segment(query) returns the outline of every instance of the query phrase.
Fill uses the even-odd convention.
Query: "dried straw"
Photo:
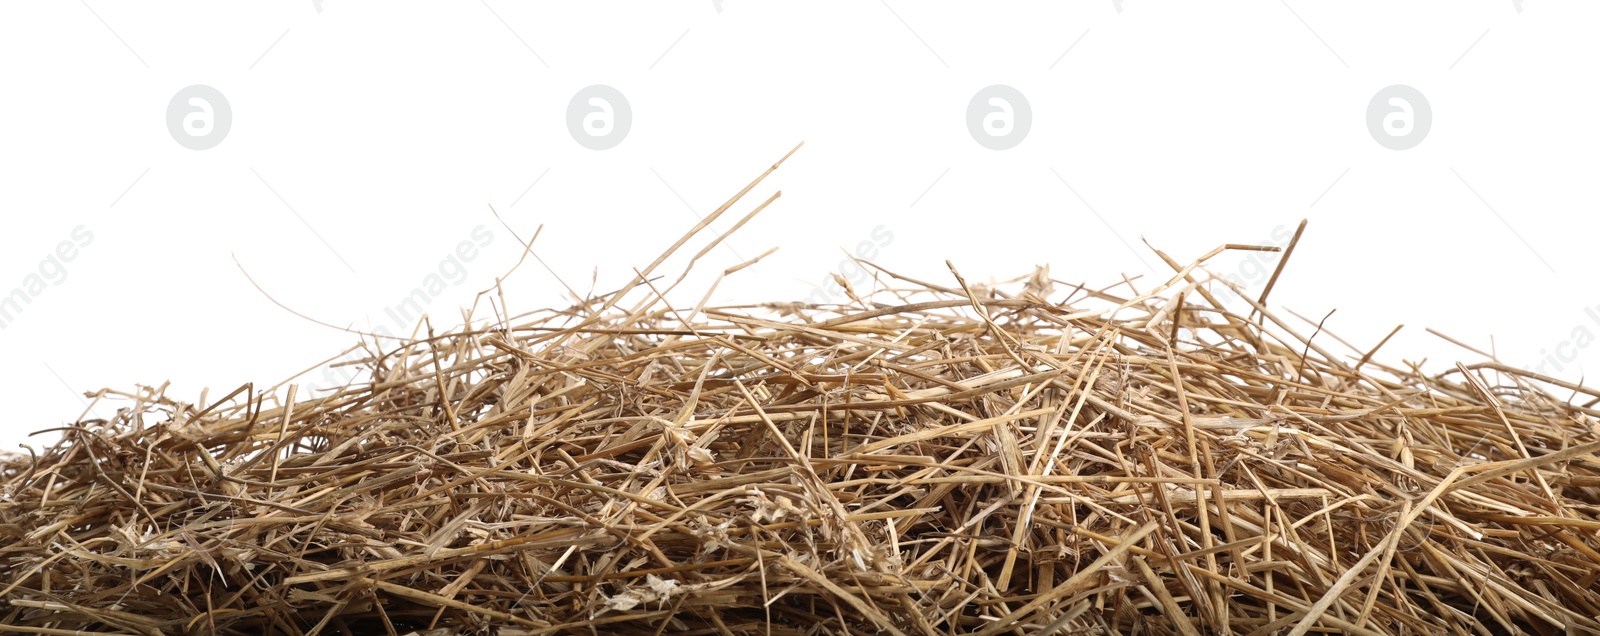
[[[398,342],[370,340],[363,382],[319,398],[279,400],[248,385],[211,404],[176,401],[159,389],[93,394],[129,400],[114,419],[78,422],[50,449],[0,464],[0,621],[13,633],[233,634],[574,633],[818,634],[1158,633],[1558,634],[1600,631],[1600,467],[1593,409],[1548,394],[1544,378],[1491,362],[1436,375],[1377,362],[1373,349],[1329,352],[1337,337],[1284,320],[1255,299],[1249,316],[1225,311],[1202,259],[1186,267],[1161,254],[1175,274],[1143,292],[1137,279],[1099,290],[1052,281],[1045,270],[1006,285],[930,284],[878,270],[883,289],[840,306],[664,307],[661,263],[761,182],[759,178],[618,291],[548,311]],[[1590,400],[1596,391],[1554,380]]]

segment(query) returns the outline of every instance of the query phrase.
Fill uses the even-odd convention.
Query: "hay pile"
[[[16,633],[238,634],[573,633],[820,634],[1593,633],[1600,628],[1600,466],[1593,410],[1550,395],[1514,369],[1491,363],[1430,376],[1381,362],[1307,325],[1294,326],[1257,303],[1248,316],[1224,311],[1203,268],[1163,257],[1176,274],[1143,290],[1136,280],[1099,290],[1053,282],[1044,271],[1008,285],[933,284],[882,274],[886,289],[845,306],[663,307],[658,269],[669,250],[628,287],[572,306],[402,342],[371,340],[364,382],[322,397],[281,403],[247,385],[213,404],[189,404],[145,389],[111,421],[79,422],[52,449],[4,460],[0,496],[0,622]],[[674,246],[674,250],[740,199],[736,197]]]

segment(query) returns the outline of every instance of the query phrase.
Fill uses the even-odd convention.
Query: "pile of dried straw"
[[[1054,282],[1043,271],[1009,285],[930,284],[879,271],[884,289],[843,306],[664,307],[658,269],[704,222],[624,288],[574,305],[402,342],[370,340],[365,382],[313,399],[279,401],[248,386],[212,403],[189,404],[144,389],[112,420],[79,422],[52,449],[5,459],[0,474],[0,619],[11,633],[243,634],[568,633],[829,634],[1594,633],[1600,626],[1600,465],[1593,409],[1552,396],[1525,373],[1490,362],[1435,376],[1390,366],[1310,325],[1288,322],[1250,298],[1248,315],[1225,311],[1204,268],[1167,259],[1170,280],[1097,289]]]

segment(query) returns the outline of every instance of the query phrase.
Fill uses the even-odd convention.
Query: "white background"
[[[96,0],[0,4],[0,210],[0,298],[44,271],[51,281],[0,329],[0,448],[13,449],[30,432],[74,421],[85,409],[82,391],[174,382],[169,395],[191,401],[207,386],[215,398],[248,381],[270,387],[355,343],[355,336],[310,322],[274,305],[243,273],[285,305],[325,323],[405,331],[386,315],[482,225],[493,238],[427,309],[438,328],[458,322],[464,305],[514,263],[521,248],[489,206],[525,239],[544,226],[534,251],[579,293],[612,289],[802,139],[806,147],[714,227],[721,231],[776,189],[784,196],[699,266],[708,275],[778,246],[779,252],[722,284],[719,301],[800,301],[841,266],[842,250],[890,232],[875,261],[904,274],[948,284],[947,258],[973,281],[1017,276],[1048,262],[1056,279],[1109,285],[1122,275],[1167,275],[1141,238],[1185,263],[1224,243],[1268,243],[1306,217],[1309,228],[1272,301],[1314,319],[1338,308],[1326,327],[1364,350],[1401,322],[1407,324],[1378,359],[1422,361],[1435,371],[1477,356],[1425,333],[1429,326],[1526,367],[1560,355],[1545,371],[1575,381],[1600,360],[1595,272],[1598,5],[1535,0],[1480,2],[1006,3],[689,1],[624,3],[404,2],[127,3]],[[1420,90],[1432,108],[1432,127],[1418,146],[1401,152],[1380,146],[1365,126],[1369,100],[1394,83]],[[1033,110],[1029,134],[1009,151],[980,147],[965,124],[969,99],[993,83],[1020,90]],[[594,83],[620,90],[632,109],[631,130],[614,149],[580,147],[566,126],[568,100]],[[194,83],[217,88],[231,106],[232,128],[214,149],[180,147],[166,127],[168,101]],[[558,280],[532,262],[505,284],[515,310],[565,304]],[[1259,289],[1273,262],[1254,265],[1231,253],[1213,267]],[[43,264],[80,226],[93,237],[59,268]],[[677,298],[698,300],[705,279]]]

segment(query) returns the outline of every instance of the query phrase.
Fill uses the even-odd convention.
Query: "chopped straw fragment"
[[[1373,350],[1328,351],[1338,340],[1247,299],[1248,316],[1226,310],[1203,263],[1228,245],[1185,267],[1158,252],[1174,274],[1145,290],[1137,278],[1101,290],[1055,282],[1044,269],[1013,284],[926,283],[879,270],[879,290],[846,304],[667,308],[661,298],[675,284],[656,270],[762,181],[758,178],[619,290],[559,309],[477,323],[421,339],[367,339],[362,382],[307,400],[245,386],[211,405],[180,402],[153,388],[129,395],[114,419],[76,422],[46,451],[0,458],[0,622],[12,633],[227,634],[883,634],[1306,634],[1574,634],[1600,631],[1600,465],[1593,409],[1547,394],[1547,380],[1492,361],[1435,375],[1382,363]]]

